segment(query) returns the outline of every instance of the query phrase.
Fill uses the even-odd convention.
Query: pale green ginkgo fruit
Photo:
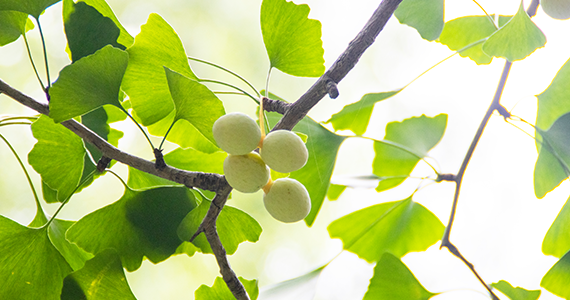
[[[541,5],[545,13],[551,17],[555,19],[560,19],[562,20],[570,18],[570,0],[541,0]]]
[[[260,154],[265,163],[272,169],[278,172],[287,173],[295,171],[303,167],[306,163],[308,159],[308,151],[305,144],[301,138],[291,131],[285,130],[278,130],[269,133],[264,139],[260,150]]]
[[[230,186],[239,191],[245,193],[253,193],[259,190],[269,182],[269,176],[270,172],[265,163],[257,153],[252,152],[245,155],[228,155],[224,161],[223,167],[226,179]]]
[[[287,178],[281,178],[274,181],[268,188],[264,188],[265,193],[264,198],[264,204],[269,214],[277,220],[282,222],[289,223],[301,221],[309,214],[311,207],[310,197],[305,186],[295,179]]]
[[[234,112],[223,116],[216,120],[212,129],[214,138],[219,147],[227,153],[235,155],[245,155],[256,149],[259,144],[261,137],[261,132],[255,121],[247,115],[239,112]]]

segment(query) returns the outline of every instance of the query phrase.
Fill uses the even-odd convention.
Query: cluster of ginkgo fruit
[[[264,194],[264,206],[271,216],[280,221],[288,223],[303,220],[309,213],[311,206],[310,198],[305,186],[295,179],[287,178],[280,178],[273,181],[269,168],[281,173],[290,173],[303,167],[308,159],[308,151],[302,139],[296,134],[288,130],[275,130],[264,136],[256,122],[246,114],[235,112],[220,117],[213,125],[213,132],[214,138],[220,148],[229,154],[224,162],[223,168],[227,182],[236,190],[246,193],[253,193],[263,188]],[[259,154],[254,151],[259,147]]]

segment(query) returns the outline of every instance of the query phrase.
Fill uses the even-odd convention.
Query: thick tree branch
[[[295,102],[287,108],[283,118],[277,123],[273,130],[282,129],[287,129],[291,130],[299,121],[305,117],[309,110],[319,102],[325,95],[330,94],[331,98],[335,98],[339,95],[336,86],[354,67],[368,47],[372,45],[379,34],[402,0],[383,0],[370,19],[356,37],[352,40],[347,48],[324,74],[316,81],[314,85]]]

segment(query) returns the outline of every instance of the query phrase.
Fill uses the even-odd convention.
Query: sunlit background
[[[533,188],[533,171],[537,153],[531,129],[520,124],[525,132],[509,124],[496,114],[491,119],[478,146],[465,175],[451,239],[488,283],[504,280],[527,289],[540,289],[540,279],[558,259],[541,254],[541,242],[550,225],[570,194],[570,187],[566,182],[542,199],[535,199]],[[449,217],[454,188],[452,183],[429,184],[411,178],[399,187],[379,194],[372,188],[348,188],[337,201],[325,201],[314,225],[309,229],[304,223],[284,224],[273,220],[263,208],[262,193],[246,194],[235,192],[228,205],[236,206],[253,216],[264,228],[258,243],[243,243],[229,261],[237,274],[248,279],[258,279],[262,290],[272,285],[307,273],[331,261],[319,278],[300,286],[298,295],[289,295],[283,299],[339,299],[362,299],[373,273],[373,265],[342,249],[341,240],[329,238],[326,226],[335,219],[372,204],[405,199],[421,184],[413,199],[433,211],[445,225]],[[126,29],[135,37],[151,12],[157,12],[178,32],[188,55],[218,63],[246,77],[260,90],[264,88],[268,65],[259,24],[260,0],[143,0],[133,1],[107,0]],[[504,59],[494,59],[490,65],[478,66],[471,60],[455,56],[433,69],[396,96],[376,105],[366,136],[381,140],[387,123],[425,114],[429,116],[445,113],[449,115],[447,130],[442,140],[430,154],[443,173],[456,173],[478,125],[493,97],[504,63]],[[399,89],[429,68],[453,53],[444,45],[423,40],[416,31],[392,18],[360,62],[339,85],[340,96],[334,100],[325,97],[308,115],[317,121],[324,122],[345,105],[359,100],[364,94]],[[514,62],[501,103],[514,114],[534,123],[536,117],[536,95],[544,91],[560,67],[570,56],[569,22],[552,20],[540,8],[533,20],[547,36],[547,44],[522,62]],[[126,275],[137,299],[194,299],[194,291],[202,284],[212,285],[219,272],[213,255],[196,254],[192,258],[181,254],[156,265],[146,261],[138,271]],[[433,299],[488,299],[484,289],[465,265],[446,250],[439,250],[439,243],[424,252],[407,254],[402,260],[430,292],[446,292]],[[307,3],[311,8],[310,18],[321,20],[326,63],[329,67],[366,22],[381,1],[302,0],[294,3]],[[12,154],[5,145],[0,145],[0,214],[27,225],[35,214],[34,200],[24,176]],[[24,42],[20,40],[0,49],[0,79],[37,99],[44,99],[26,53]],[[105,175],[72,199],[59,216],[64,219],[75,220],[120,198],[123,192],[122,184],[112,175]],[[332,181],[342,183],[346,176],[371,174],[374,154],[371,140],[352,138],[346,140],[340,150]],[[69,63],[59,4],[49,8],[40,19],[46,37],[52,81],[56,79],[60,69]],[[315,79],[296,78],[274,70],[270,84],[270,91],[292,102],[311,86]],[[153,158],[143,137],[130,121],[113,124],[126,133],[118,146],[123,150],[148,159]],[[29,128],[12,126],[0,129],[24,159],[35,143]],[[467,15],[482,15],[481,9],[471,0],[446,1],[445,21]],[[517,0],[479,0],[489,14],[513,15],[521,2]],[[226,111],[242,111],[253,116],[257,106],[247,97],[221,95]],[[0,96],[0,114],[29,115],[33,112],[5,96]],[[234,78],[208,66],[192,63],[193,70],[200,77],[236,82]],[[28,34],[34,58],[44,76],[39,33],[35,30]],[[421,162],[412,175],[419,177],[434,174]],[[127,167],[118,163],[112,168],[127,179]],[[560,299],[544,290],[540,299]],[[58,205],[44,205],[48,213],[53,213]],[[41,188],[39,175],[33,175],[36,188]]]

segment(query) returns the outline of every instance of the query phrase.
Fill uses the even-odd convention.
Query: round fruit
[[[261,158],[257,153],[252,152],[245,155],[228,155],[224,161],[223,167],[226,179],[230,186],[241,192],[248,193],[252,193],[257,191],[267,184],[270,174],[269,170]]]
[[[281,178],[274,181],[267,194],[264,195],[264,205],[271,216],[280,221],[287,223],[296,222],[304,219],[309,214],[311,207],[310,197],[304,185],[295,179],[285,178]]]
[[[551,17],[555,19],[560,19],[562,20],[570,18],[570,0],[541,0],[540,3],[545,13]]]
[[[306,164],[308,157],[308,151],[302,139],[293,132],[286,130],[278,130],[269,133],[263,141],[262,146],[260,150],[260,154],[265,163],[272,169],[278,172],[287,173],[295,171],[301,168]]]
[[[255,121],[247,115],[239,112],[234,112],[223,116],[216,120],[212,129],[214,138],[219,147],[227,153],[237,155],[244,155],[249,153],[258,147],[261,137],[261,133],[259,128]]]

